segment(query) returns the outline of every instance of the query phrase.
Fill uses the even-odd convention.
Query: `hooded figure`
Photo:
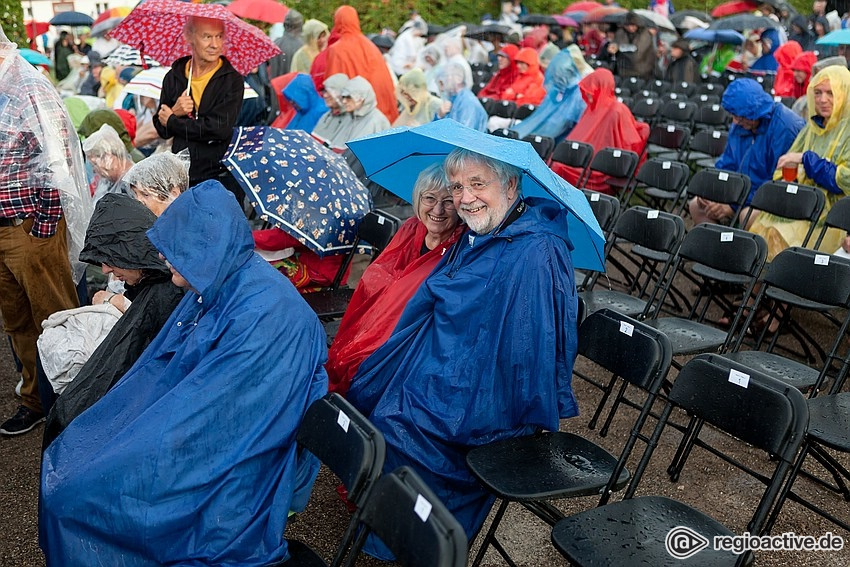
[[[465,83],[465,75],[463,67],[452,62],[441,66],[437,80],[442,98],[451,102],[451,109],[447,117],[476,130],[486,132],[488,116],[482,105]]]
[[[81,260],[98,267],[105,265],[126,270],[141,270],[142,278],[133,285],[126,282],[124,296],[132,302],[130,306],[93,353],[72,382],[66,388],[51,409],[44,431],[44,444],[45,448],[79,415],[103,397],[130,368],[158,333],[183,295],[183,291],[171,283],[171,273],[145,234],[157,218],[142,203],[126,195],[107,194],[98,202],[87,232],[85,246],[81,253]]]
[[[760,58],[756,60],[749,70],[754,71],[777,71],[778,67],[778,63],[775,57],[775,52],[780,46],[781,39],[778,30],[774,29],[768,29],[761,33],[762,53]]]
[[[328,26],[319,20],[309,19],[304,23],[302,34],[302,38],[304,43],[293,55],[290,71],[301,73],[310,73],[311,67],[313,62],[319,53],[327,47],[329,31]]]
[[[172,278],[189,288],[157,337],[123,378],[96,404],[75,419],[44,453],[41,479],[40,542],[50,565],[236,564],[246,566],[269,565],[289,558],[284,533],[288,511],[303,510],[319,465],[315,457],[297,448],[296,433],[306,408],[327,391],[325,334],[315,315],[287,280],[254,252],[250,229],[235,198],[217,181],[205,181],[182,194],[163,213],[146,234],[172,266]]]
[[[691,50],[688,41],[683,39],[678,39],[671,46],[671,58],[665,71],[663,76],[664,80],[668,81],[674,84],[683,82],[692,83],[698,79],[697,68],[696,62],[691,55]]]
[[[606,147],[611,147],[629,150],[641,155],[645,146],[649,133],[649,125],[636,121],[628,108],[616,99],[614,77],[608,69],[599,68],[579,82],[579,88],[587,107],[576,125],[567,137],[567,139],[591,144],[596,152]],[[607,183],[608,176],[600,172],[592,172],[584,185],[588,189],[612,194],[614,190]],[[556,163],[551,164],[553,171],[575,186],[582,170]]]
[[[522,138],[530,134],[553,137],[557,142],[564,138],[579,120],[586,107],[579,88],[581,76],[575,65],[570,51],[566,49],[559,52],[552,60],[545,74],[544,88],[547,95],[537,109],[527,118],[511,128]]]
[[[817,55],[811,51],[805,51],[796,56],[790,67],[794,80],[794,87],[790,90],[790,94],[781,96],[792,96],[796,98],[805,97],[807,89],[813,70],[813,66],[817,61]]]
[[[546,93],[543,87],[544,78],[539,66],[537,51],[527,47],[519,50],[515,58],[518,70],[518,77],[503,94],[503,100],[515,101],[517,105],[530,104],[536,105],[541,103]]]
[[[393,127],[400,126],[408,126],[413,127],[428,123],[434,120],[441,107],[442,101],[428,91],[424,74],[420,69],[415,68],[400,77],[397,89],[397,98],[402,108],[398,118],[392,125]]]
[[[104,124],[108,124],[118,134],[126,149],[135,163],[141,161],[145,157],[133,145],[129,132],[120,117],[114,110],[108,109],[94,110],[85,116],[77,130],[81,139],[84,139],[98,131]]]
[[[392,71],[397,75],[402,75],[406,72],[412,69],[415,65],[418,54],[424,46],[426,41],[425,37],[428,31],[427,23],[422,20],[414,20],[410,25],[399,34],[389,51],[389,60]]]
[[[614,42],[617,46],[616,60],[618,75],[629,77],[635,76],[647,79],[651,78],[656,67],[657,51],[654,37],[643,25],[644,23],[637,14],[630,12],[625,17],[623,25],[615,33]]]
[[[488,98],[502,100],[504,96],[504,92],[510,87],[517,78],[519,74],[515,62],[515,58],[519,50],[517,46],[511,44],[507,44],[497,53],[498,71],[493,75],[488,83],[484,88],[480,90],[477,96],[480,98]]]
[[[350,78],[360,76],[370,83],[376,96],[377,106],[391,124],[397,117],[398,111],[395,96],[395,89],[390,72],[379,49],[361,33],[359,17],[356,10],[352,6],[342,5],[336,11],[334,17],[334,31],[339,34],[339,40],[328,47],[327,64],[327,76],[343,72]]]
[[[304,44],[301,36],[304,23],[303,15],[295,9],[289,9],[283,21],[284,35],[275,42],[282,52],[269,60],[269,75],[271,79],[290,72],[293,58],[295,54]]]
[[[774,53],[774,58],[776,59],[778,67],[773,87],[775,95],[785,97],[794,95],[796,84],[792,67],[793,62],[803,51],[801,47],[797,42],[792,40],[787,42],[779,47]]]
[[[348,128],[352,118],[351,113],[343,111],[341,100],[342,89],[348,84],[349,80],[345,74],[339,73],[328,77],[324,84],[324,99],[328,110],[319,120],[312,132],[313,137],[330,147],[331,141],[336,139],[340,132]]]
[[[311,134],[319,120],[328,110],[324,100],[319,96],[309,75],[298,73],[283,90],[283,95],[292,105],[295,109],[295,115],[287,125],[286,129],[299,129]]]
[[[574,63],[581,75],[581,79],[593,72],[593,67],[588,64],[585,59],[579,46],[575,44],[570,44],[567,48],[572,57]]]
[[[810,51],[814,46],[814,39],[813,35],[809,29],[807,20],[803,15],[797,14],[792,18],[790,26],[789,41],[796,41],[804,51]]]
[[[344,152],[348,141],[389,129],[391,125],[377,107],[376,95],[372,87],[366,79],[358,76],[350,79],[340,93],[344,111],[350,114],[351,118],[330,142],[330,147],[340,153]]]

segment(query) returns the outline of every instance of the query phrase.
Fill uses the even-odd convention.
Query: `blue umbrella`
[[[524,195],[552,199],[558,202],[569,211],[568,234],[574,246],[573,263],[578,268],[604,271],[603,250],[605,241],[600,228],[584,195],[549,169],[529,143],[490,135],[466,127],[450,119],[443,119],[414,128],[404,127],[396,128],[349,142],[348,146],[359,159],[368,177],[407,201],[411,201],[413,188],[420,172],[430,164],[441,161],[455,148],[465,148],[488,157],[516,166],[522,171],[521,186]]]
[[[230,145],[222,161],[250,197],[253,205],[260,217],[294,237],[321,256],[345,253],[353,246],[359,222],[372,207],[371,197],[368,191],[356,177],[344,159],[319,143],[310,135],[300,130],[283,130],[263,126],[235,128]]]
[[[733,30],[719,30],[695,28],[686,32],[683,37],[689,40],[694,40],[703,41],[711,43],[716,43],[736,45],[743,45],[745,37],[740,32]]]
[[[52,26],[91,26],[94,21],[91,17],[83,13],[74,11],[65,11],[67,12],[62,12],[53,17],[49,22]]]
[[[832,46],[837,45],[850,45],[850,29],[840,29],[828,33],[816,41],[816,44]]]
[[[53,66],[52,61],[45,55],[37,51],[26,48],[21,48],[19,51],[20,55],[28,62],[33,65],[42,65]]]

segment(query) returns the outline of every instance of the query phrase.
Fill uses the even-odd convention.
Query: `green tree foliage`
[[[8,39],[22,47],[26,47],[28,44],[23,23],[23,9],[20,0],[0,0],[0,25]]]

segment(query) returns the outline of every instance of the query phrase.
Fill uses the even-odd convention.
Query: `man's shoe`
[[[4,422],[0,428],[0,434],[8,436],[20,435],[30,431],[37,425],[45,420],[44,414],[32,410],[25,406],[21,405],[18,409],[17,413],[12,417]]]

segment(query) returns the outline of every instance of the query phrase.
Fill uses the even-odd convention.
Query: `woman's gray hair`
[[[444,165],[445,174],[447,178],[457,174],[465,170],[471,165],[481,165],[490,168],[498,178],[503,189],[506,190],[511,179],[515,179],[518,194],[521,194],[521,170],[517,167],[496,159],[488,157],[470,150],[463,148],[457,148],[449,153],[445,160]]]
[[[433,190],[447,189],[448,183],[443,164],[438,162],[430,165],[421,172],[418,177],[413,189],[412,202],[414,214],[417,218],[419,217],[420,201],[420,196],[424,191]]]
[[[188,171],[189,167],[188,160],[180,157],[189,157],[183,153],[176,155],[169,152],[163,152],[149,157],[136,164],[124,175],[123,179],[133,190],[158,199],[163,202],[170,201],[172,189],[177,189],[180,194],[187,190],[189,183]]]

